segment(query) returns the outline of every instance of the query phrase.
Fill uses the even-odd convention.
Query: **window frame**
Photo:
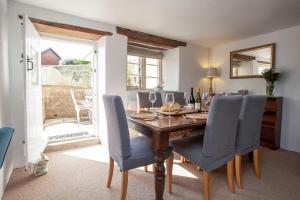
[[[128,90],[152,90],[154,89],[146,88],[146,79],[149,78],[157,78],[158,80],[158,85],[161,85],[162,83],[162,59],[156,58],[149,56],[150,57],[144,56],[140,56],[132,54],[127,54],[127,56],[134,56],[139,57],[139,76],[138,74],[139,80],[139,85],[138,87],[132,86],[128,86],[128,82],[126,82],[127,91]],[[149,76],[146,75],[146,66],[147,68],[146,59],[148,58],[157,59],[158,61],[158,65],[148,64],[149,65],[158,67],[158,73],[157,77]],[[128,77],[129,76],[134,74],[128,74],[128,64],[137,64],[135,63],[128,62],[128,58],[127,60],[126,81]]]

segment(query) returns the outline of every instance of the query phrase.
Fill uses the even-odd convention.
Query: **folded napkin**
[[[208,114],[204,113],[199,113],[195,114],[186,114],[185,117],[189,119],[202,120],[207,120]]]
[[[134,113],[129,116],[136,119],[145,119],[143,120],[148,119],[153,119],[157,117],[158,116],[154,113]]]

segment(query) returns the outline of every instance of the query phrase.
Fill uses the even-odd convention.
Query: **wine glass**
[[[166,93],[166,96],[165,101],[169,109],[169,120],[171,117],[170,113],[171,111],[171,106],[175,103],[174,94],[172,93]]]
[[[209,95],[208,92],[203,92],[202,97],[202,101],[205,109],[203,110],[207,111],[208,109],[207,104],[208,106],[208,99]]]
[[[152,104],[152,106],[151,110],[153,111],[154,109],[153,104],[155,103],[156,99],[156,92],[150,92],[149,95],[149,100]]]

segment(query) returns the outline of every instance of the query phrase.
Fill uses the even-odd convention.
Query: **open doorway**
[[[76,141],[88,138],[95,136],[95,122],[94,118],[96,109],[95,107],[94,88],[95,78],[93,73],[94,47],[91,43],[76,42],[67,40],[55,39],[47,37],[40,40],[41,54],[41,67],[42,89],[42,98],[44,134],[46,134],[48,138],[48,146],[52,144],[65,142]]]
[[[30,163],[34,163],[38,161],[42,152],[54,151],[96,144],[100,143],[99,136],[99,119],[96,119],[98,109],[97,91],[99,87],[97,83],[96,70],[99,60],[99,56],[96,51],[100,37],[112,35],[112,33],[83,27],[31,18],[26,15],[19,15],[24,35],[22,61],[24,65],[24,106],[25,116],[24,146],[25,166],[27,170]]]

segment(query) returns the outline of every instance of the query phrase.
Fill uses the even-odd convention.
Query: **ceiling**
[[[49,0],[16,0],[16,1],[37,6],[89,19],[95,20],[112,24],[135,30],[170,38],[184,41],[206,46],[212,46],[261,34],[289,27],[300,24],[300,0],[125,0],[86,0],[82,1],[66,0],[53,1]]]

